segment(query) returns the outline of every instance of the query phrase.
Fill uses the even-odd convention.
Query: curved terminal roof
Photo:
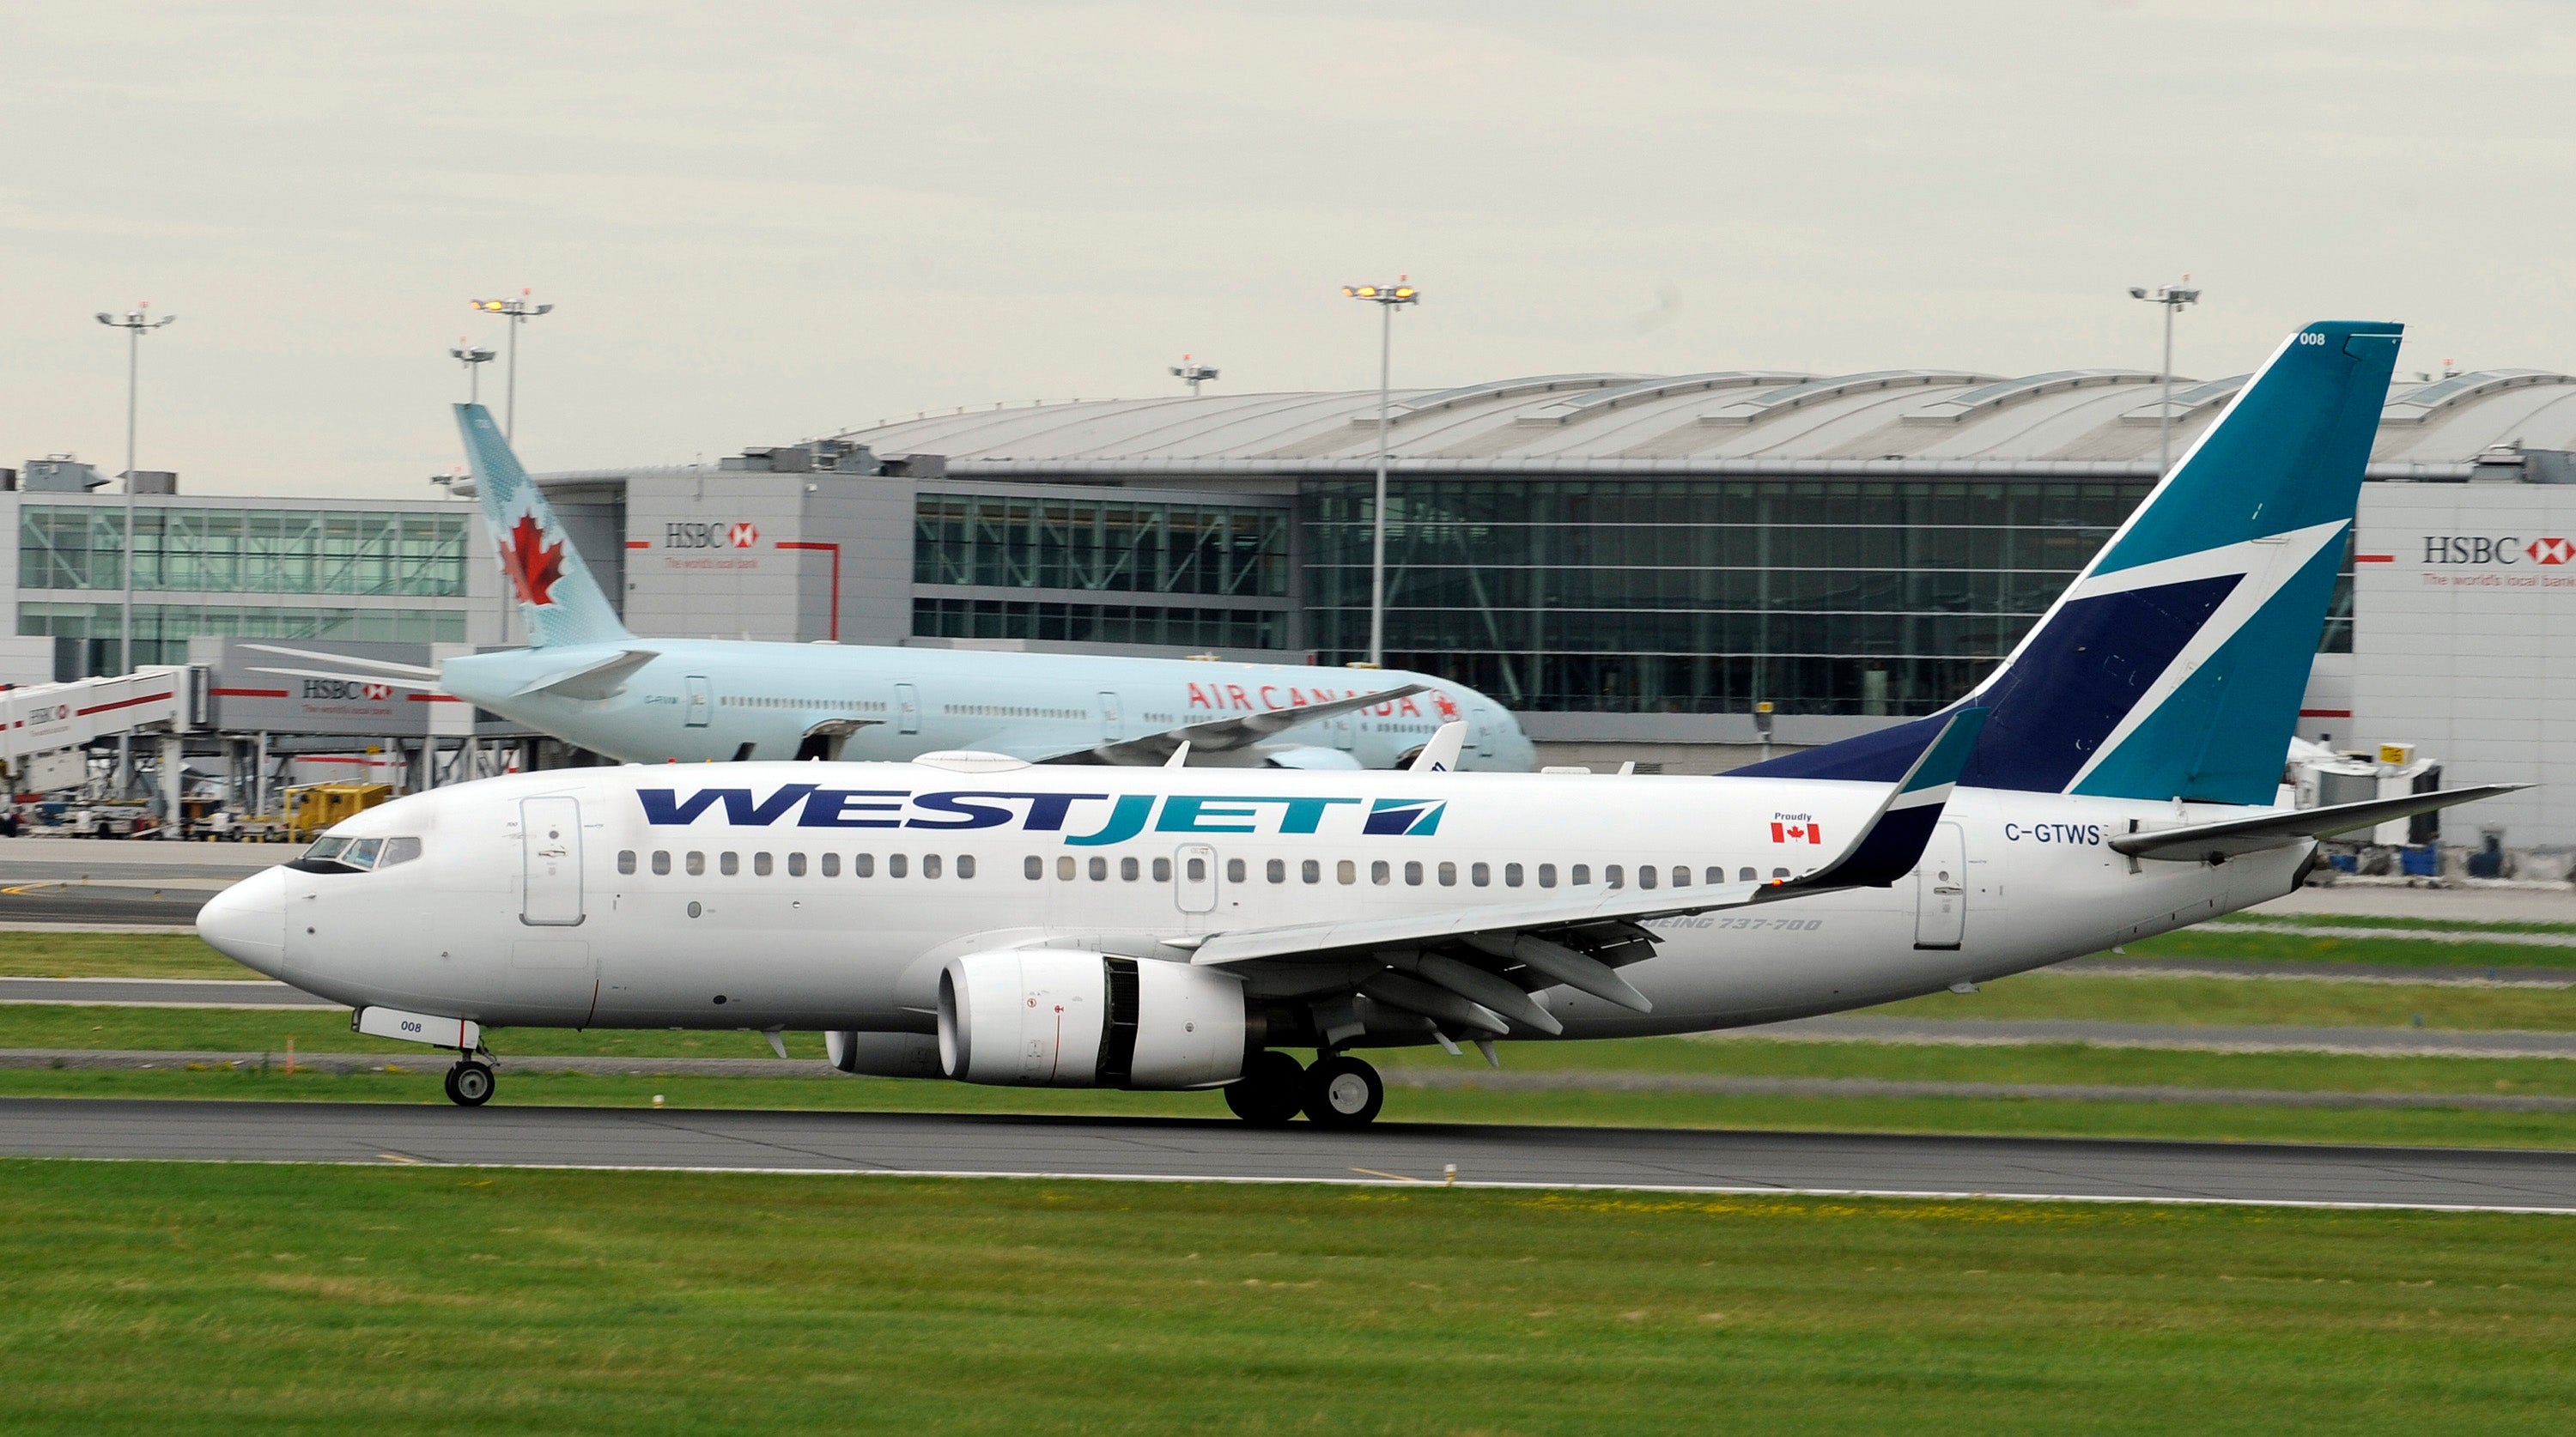
[[[1740,369],[1671,376],[1600,372],[1534,376],[1394,392],[1387,440],[1398,472],[1561,474],[1746,473],[2152,474],[2164,397],[2156,375],[2125,369],[2069,369],[2015,377],[1942,369],[1890,369],[1838,376]],[[1371,390],[1037,403],[923,416],[841,434],[882,454],[943,454],[953,475],[1031,478],[1299,476],[1366,473],[1376,465],[1378,394]],[[2495,369],[2392,384],[2373,457],[2375,477],[2464,477],[2480,455],[2500,446],[2576,450],[2576,376],[2541,370]],[[2242,376],[2174,379],[2171,404],[2175,453],[2216,420],[2247,380]]]

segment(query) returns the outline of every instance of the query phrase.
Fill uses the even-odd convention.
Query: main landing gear
[[[1283,1052],[1264,1050],[1249,1056],[1242,1078],[1224,1089],[1228,1106],[1239,1118],[1258,1126],[1284,1126],[1301,1111],[1318,1126],[1359,1127],[1372,1122],[1382,1109],[1385,1087],[1373,1066],[1345,1054],[1326,1054],[1309,1068]]]
[[[494,1092],[496,1080],[492,1065],[477,1055],[463,1055],[446,1073],[444,1083],[446,1095],[457,1105],[471,1107],[480,1106],[488,1102]]]

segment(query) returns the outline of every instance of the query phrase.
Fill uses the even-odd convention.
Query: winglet
[[[1983,730],[1988,710],[1977,707],[1959,709],[1893,788],[1858,838],[1827,868],[1792,885],[1806,890],[1818,887],[1888,886],[1912,871],[1920,860],[1944,807]]]
[[[1455,771],[1461,759],[1467,726],[1463,721],[1450,721],[1441,725],[1408,767],[1409,772],[1426,773]]]

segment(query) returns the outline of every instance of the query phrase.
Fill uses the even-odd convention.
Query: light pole
[[[1391,320],[1396,309],[1420,302],[1419,291],[1400,278],[1396,285],[1343,286],[1342,293],[1347,297],[1375,303],[1381,307],[1381,379],[1378,418],[1378,450],[1374,490],[1371,583],[1371,614],[1368,668],[1383,667],[1386,533],[1387,529],[1391,355]]]
[[[1212,381],[1219,377],[1219,370],[1215,367],[1193,361],[1191,355],[1185,354],[1181,365],[1170,367],[1168,372],[1188,383],[1192,397],[1198,397],[1202,382]]]
[[[2159,476],[2160,480],[2170,467],[2169,449],[2173,371],[2173,335],[2174,317],[2180,308],[2197,302],[2201,293],[2198,289],[2172,286],[2160,286],[2151,291],[2142,287],[2130,287],[2128,292],[2131,298],[2160,305],[2164,313],[2164,345],[2161,371],[2162,395],[2159,414]]]
[[[479,366],[495,358],[495,352],[489,349],[474,347],[461,336],[458,345],[450,349],[450,356],[458,360],[469,376],[469,403],[479,403]]]
[[[528,299],[531,291],[524,286],[519,295],[505,299],[468,301],[471,307],[480,311],[502,315],[509,320],[508,355],[504,433],[506,441],[514,437],[516,348],[519,329],[528,319],[549,313],[554,305],[533,303]]]
[[[146,333],[175,322],[176,315],[150,317],[146,300],[120,318],[105,311],[94,315],[101,324],[126,330],[129,337],[129,369],[126,461],[124,492],[124,552],[122,556],[122,587],[119,672],[132,672],[133,610],[136,515],[137,429],[140,338]]]

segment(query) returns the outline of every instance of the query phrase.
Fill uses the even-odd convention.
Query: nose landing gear
[[[457,1105],[471,1107],[480,1106],[489,1101],[495,1088],[496,1078],[492,1065],[478,1056],[462,1056],[446,1073],[444,1083],[445,1094]]]

